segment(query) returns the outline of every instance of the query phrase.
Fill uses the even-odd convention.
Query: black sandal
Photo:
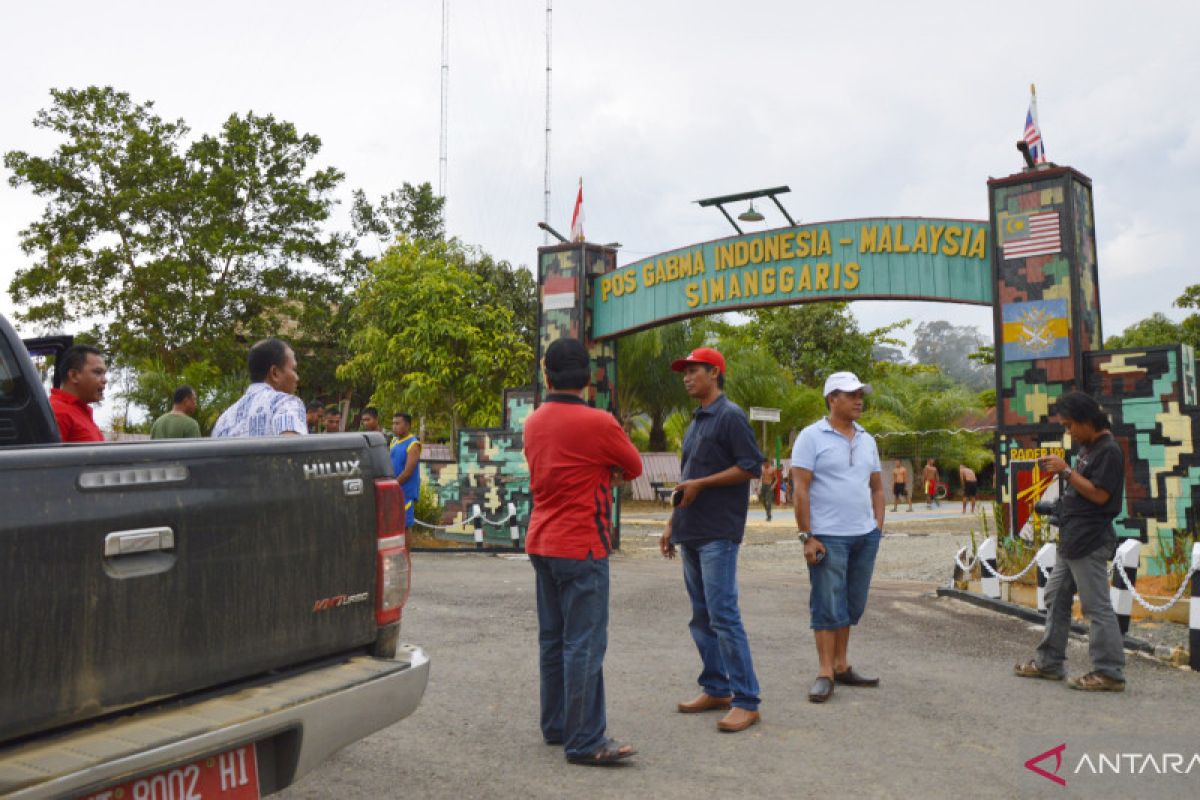
[[[610,766],[616,764],[620,761],[636,754],[636,750],[627,745],[623,745],[612,739],[606,739],[598,749],[591,754],[578,756],[567,756],[568,762],[579,765],[602,766]]]

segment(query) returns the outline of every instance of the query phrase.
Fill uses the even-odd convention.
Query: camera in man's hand
[[[1051,500],[1039,500],[1034,506],[1035,513],[1042,517],[1051,525],[1061,526],[1062,497]]]

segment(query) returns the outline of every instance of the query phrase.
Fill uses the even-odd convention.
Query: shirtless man
[[[936,495],[939,476],[934,458],[929,458],[923,470],[923,483],[927,499],[927,506],[931,508],[935,506],[940,507],[940,502]]]
[[[975,472],[965,464],[961,464],[959,470],[959,475],[963,488],[963,514],[967,513],[967,505],[969,500],[971,514],[975,512],[978,487],[977,477]]]
[[[905,498],[907,502],[909,512],[913,511],[912,498],[908,488],[908,473],[907,468],[902,462],[897,461],[892,471],[893,493],[894,499],[893,512],[897,511],[901,496]]]

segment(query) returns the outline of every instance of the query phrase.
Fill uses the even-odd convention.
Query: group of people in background
[[[250,382],[242,397],[221,414],[211,433],[213,438],[260,436],[291,436],[342,431],[340,406],[325,407],[318,401],[306,405],[296,394],[300,381],[296,356],[291,347],[275,337],[256,342],[248,352],[247,365]],[[50,404],[63,442],[102,442],[105,438],[94,420],[91,404],[102,401],[107,384],[107,364],[102,352],[94,346],[81,344],[68,347],[56,360],[55,385],[50,394]],[[382,433],[387,440],[394,473],[404,489],[409,527],[414,523],[415,503],[420,491],[420,443],[411,431],[412,416],[404,412],[395,412],[390,436],[380,429],[378,408],[368,407],[361,412],[362,430]],[[201,429],[194,417],[198,396],[192,387],[183,385],[174,390],[171,409],[153,421],[149,432],[152,439],[201,438]]]

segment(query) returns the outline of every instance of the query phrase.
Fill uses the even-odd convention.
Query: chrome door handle
[[[174,534],[172,529],[168,527],[148,528],[111,532],[106,535],[104,541],[104,557],[109,557],[174,549]]]

